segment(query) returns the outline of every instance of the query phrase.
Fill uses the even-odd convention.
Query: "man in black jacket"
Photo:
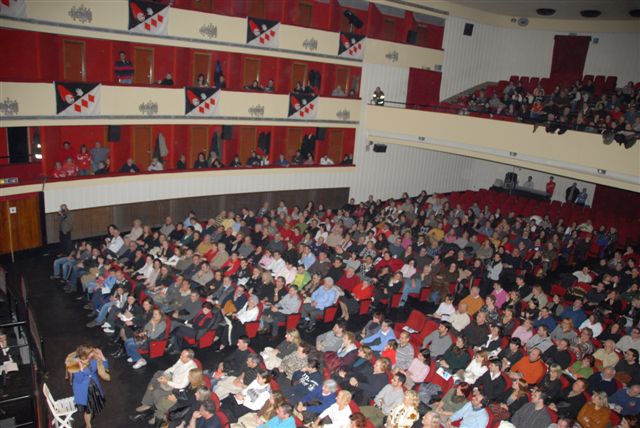
[[[506,386],[506,382],[500,371],[501,360],[494,358],[489,361],[489,370],[477,379],[474,385],[474,387],[478,388],[481,392],[488,400],[493,401],[497,399],[500,395],[504,393]]]

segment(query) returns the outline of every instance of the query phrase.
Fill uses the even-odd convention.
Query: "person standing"
[[[579,191],[577,187],[577,183],[575,181],[570,187],[566,189],[565,194],[565,201],[570,203],[574,203],[577,197],[578,197]]]
[[[548,183],[546,185],[546,192],[551,198],[553,195],[555,190],[556,184],[553,176],[550,176],[549,179]]]
[[[65,362],[67,373],[71,375],[74,400],[79,412],[83,414],[86,428],[91,428],[92,424],[92,419],[101,412],[105,404],[105,395],[99,379],[110,381],[110,375],[108,372],[108,363],[101,350],[87,345],[80,345],[77,349],[66,357]]]
[[[119,60],[115,62],[114,68],[115,76],[119,84],[129,85],[133,83],[134,67],[130,60],[128,60],[125,52],[121,51],[119,54]]]
[[[73,217],[66,204],[62,204],[58,213],[60,217],[59,232],[59,237],[62,253],[66,255],[69,255],[73,249],[73,245],[71,236],[73,225]]]
[[[99,166],[100,162],[105,162],[105,166],[108,159],[110,150],[106,147],[102,147],[102,143],[96,140],[94,147],[90,150],[91,161],[94,172],[101,168]]]
[[[577,196],[575,200],[576,205],[583,206],[585,206],[588,198],[587,188],[583,188],[582,190]]]

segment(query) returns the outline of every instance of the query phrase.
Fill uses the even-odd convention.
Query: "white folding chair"
[[[73,419],[73,415],[77,410],[75,405],[73,396],[58,400],[54,400],[46,383],[43,383],[43,392],[46,398],[49,409],[54,418],[53,425],[56,428],[72,428],[71,423]]]

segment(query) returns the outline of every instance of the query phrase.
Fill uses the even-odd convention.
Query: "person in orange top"
[[[610,423],[610,411],[608,407],[608,398],[605,392],[594,392],[592,396],[592,401],[586,403],[581,409],[578,415],[577,420],[582,428],[605,428]]]
[[[542,380],[546,372],[545,364],[540,360],[541,354],[539,348],[533,348],[527,357],[525,356],[512,366],[509,376],[514,380],[522,378],[530,385],[536,384]]]
[[[470,289],[470,294],[459,302],[467,305],[467,313],[469,316],[473,316],[483,307],[484,301],[480,296],[480,292],[479,287],[473,285]]]

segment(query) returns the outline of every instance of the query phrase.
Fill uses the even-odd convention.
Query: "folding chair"
[[[72,428],[73,415],[77,410],[73,396],[58,400],[54,400],[46,383],[43,383],[43,391],[50,411],[54,418],[52,422],[54,428]]]

